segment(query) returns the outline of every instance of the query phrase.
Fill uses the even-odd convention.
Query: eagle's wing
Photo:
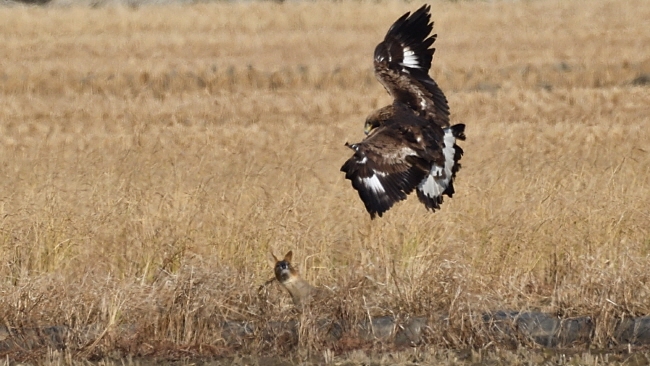
[[[407,104],[421,116],[443,128],[449,126],[449,109],[447,100],[444,94],[433,79],[428,75],[435,49],[430,47],[436,39],[436,34],[429,36],[434,25],[430,20],[430,6],[425,5],[412,14],[406,13],[391,26],[385,37],[384,41],[377,45],[374,55],[374,65],[376,77],[396,100]]]
[[[397,202],[406,199],[407,195],[420,184],[430,171],[431,164],[425,156],[427,153],[418,146],[418,139],[422,140],[418,126],[398,126],[388,127],[384,126],[376,129],[370,136],[360,143],[349,145],[345,145],[354,150],[354,155],[344,163],[341,169],[357,191],[371,217],[380,216]]]

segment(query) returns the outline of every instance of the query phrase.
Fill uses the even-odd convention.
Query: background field
[[[216,324],[225,319],[282,319],[298,317],[287,295],[276,284],[257,290],[273,274],[266,257],[271,250],[278,255],[291,249],[303,276],[314,284],[330,288],[334,295],[313,313],[359,319],[369,316],[450,314],[450,327],[427,338],[434,348],[482,347],[491,344],[470,317],[490,309],[539,310],[563,316],[589,315],[598,321],[593,348],[611,347],[612,323],[621,318],[650,314],[650,1],[563,1],[545,0],[518,2],[434,2],[432,9],[438,40],[431,74],[447,94],[455,123],[467,123],[467,140],[455,197],[446,200],[441,211],[431,214],[413,196],[391,209],[383,218],[371,222],[358,196],[338,170],[351,153],[343,143],[360,141],[365,115],[391,101],[371,72],[371,54],[393,20],[420,3],[282,3],[168,5],[140,7],[0,7],[0,302],[0,317],[7,326],[24,327],[64,324],[78,330],[99,326],[99,336],[70,347],[72,359],[131,356],[187,357],[233,353],[223,345]],[[306,332],[299,346],[281,354],[301,358],[322,346]],[[275,346],[262,342],[238,352],[280,353]],[[127,340],[119,334],[125,325],[137,331]]]

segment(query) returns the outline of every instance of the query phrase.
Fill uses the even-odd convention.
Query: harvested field
[[[614,332],[625,320],[650,314],[650,1],[579,1],[542,0],[482,2],[433,2],[432,11],[438,38],[431,74],[449,98],[453,122],[467,124],[464,156],[453,199],[446,199],[440,212],[430,213],[413,196],[373,222],[339,168],[351,153],[343,143],[361,140],[365,115],[391,101],[372,73],[372,51],[398,16],[420,6],[413,3],[321,2],[169,5],[132,7],[0,7],[0,253],[0,315],[5,326],[0,335],[52,326],[67,327],[65,346],[52,351],[47,342],[0,348],[0,356],[10,361],[65,363],[104,360],[219,360],[248,363],[239,356],[257,353],[277,362],[368,362],[389,363],[571,362],[597,364],[647,360],[646,346],[622,343]],[[493,310],[544,312],[562,319],[588,315],[595,324],[589,342],[572,343],[570,354],[549,353],[533,342],[501,343],[476,319]],[[360,340],[353,324],[380,316],[446,318],[427,328],[417,348],[404,350],[385,342]],[[283,254],[291,249],[304,279],[331,292],[331,296],[300,314],[277,283],[261,287],[273,275],[267,253]],[[278,334],[257,334],[236,345],[225,340],[221,325],[230,320],[267,324],[299,320],[297,341]],[[342,338],[333,343],[317,330],[322,317],[343,323]],[[533,351],[506,351],[523,345]]]

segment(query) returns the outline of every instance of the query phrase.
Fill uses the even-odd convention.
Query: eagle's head
[[[381,126],[381,124],[379,120],[368,117],[366,120],[364,127],[364,133],[369,136],[370,132],[376,128]]]
[[[367,136],[375,129],[384,125],[386,121],[392,117],[394,112],[393,105],[389,105],[375,111],[368,116],[365,123],[364,128],[364,132]]]

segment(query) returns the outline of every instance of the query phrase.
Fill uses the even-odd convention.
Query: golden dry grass
[[[391,22],[418,4],[389,3],[204,4],[132,8],[0,8],[0,111],[1,317],[12,327],[64,324],[76,329],[100,325],[100,335],[71,347],[75,359],[121,355],[193,356],[225,353],[216,324],[225,319],[277,319],[295,317],[288,296],[275,286],[260,295],[257,287],[272,276],[266,253],[292,250],[305,278],[317,285],[331,287],[339,297],[313,311],[328,314],[336,305],[349,316],[450,313],[450,329],[430,334],[428,341],[437,347],[483,346],[489,343],[470,316],[492,309],[536,309],[564,316],[589,315],[597,320],[595,347],[609,346],[616,318],[650,314],[650,91],[632,80],[650,72],[650,3],[642,0],[572,2],[547,0],[531,2],[434,2],[433,15],[439,35],[432,73],[449,98],[453,121],[467,123],[467,141],[456,193],[436,214],[427,213],[414,196],[371,223],[357,195],[338,170],[350,153],[343,142],[361,140],[364,116],[391,101],[372,74],[371,54]],[[293,356],[320,347],[306,334]],[[117,329],[125,325],[135,327],[137,336],[124,340]],[[276,352],[268,344],[242,350]]]

